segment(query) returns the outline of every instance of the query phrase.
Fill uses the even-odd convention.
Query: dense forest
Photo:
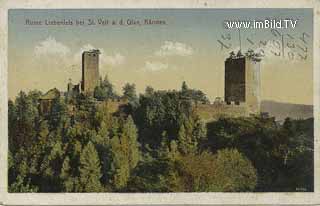
[[[313,191],[313,119],[295,120],[288,118],[282,123],[276,122],[275,118],[266,116],[256,116],[236,118],[221,118],[215,121],[204,123],[193,109],[193,104],[201,104],[210,102],[201,90],[190,89],[184,81],[180,90],[158,91],[148,86],[143,94],[137,95],[134,84],[125,84],[122,96],[117,94],[109,80],[105,78],[95,90],[93,96],[78,94],[66,95],[54,100],[50,114],[40,114],[39,109],[39,97],[43,94],[39,91],[20,92],[15,99],[8,102],[9,143],[8,166],[8,192],[226,192]],[[111,112],[109,102],[120,102],[126,100],[125,104],[120,105],[116,112]]]

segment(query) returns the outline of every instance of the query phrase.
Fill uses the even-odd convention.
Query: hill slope
[[[270,116],[274,116],[278,120],[283,120],[287,117],[289,117],[295,119],[304,119],[308,118],[313,117],[313,107],[312,105],[294,104],[288,103],[284,103],[273,101],[265,100],[261,102],[261,111],[264,112],[268,112]]]

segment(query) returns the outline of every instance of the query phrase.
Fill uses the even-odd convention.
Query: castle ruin
[[[195,109],[200,116],[206,121],[209,121],[217,119],[221,117],[235,117],[248,116],[258,114],[260,114],[260,104],[261,106],[260,91],[261,87],[260,82],[260,62],[261,60],[258,55],[250,51],[243,56],[240,51],[235,55],[232,51],[229,57],[225,61],[224,101],[220,98],[216,98],[213,104],[208,104],[196,105]]]
[[[260,97],[260,62],[261,60],[258,55],[253,53],[253,51],[249,51],[243,56],[240,51],[235,55],[232,51],[229,57],[225,59],[224,93],[224,99],[217,97],[212,104],[198,104],[194,105],[194,109],[205,122],[215,120],[221,117],[244,117],[252,115],[260,114],[260,106],[261,102]],[[93,95],[94,90],[99,83],[99,60],[100,50],[91,50],[82,52],[82,78],[80,84],[73,85],[70,80],[68,87],[68,91],[65,95],[75,95],[81,93]],[[40,107],[45,113],[50,111],[50,106],[52,101],[51,97],[56,99],[56,95],[48,95],[48,93],[41,98],[40,99]]]
[[[78,94],[79,93],[83,93],[91,95],[93,94],[94,90],[99,84],[99,55],[102,53],[98,50],[90,50],[88,51],[84,51],[82,54],[82,74],[81,81],[79,84],[75,84],[77,85],[72,84],[71,79],[69,79],[68,88],[68,95]]]
[[[236,56],[232,55],[225,60],[225,89],[224,87],[225,95],[225,101],[229,106],[232,102],[237,105],[246,104],[249,113],[259,113],[260,111],[260,65],[260,61],[252,56],[244,56],[240,54]]]
[[[82,75],[81,88],[82,92],[87,93],[93,93],[96,86],[98,86],[99,82],[99,57],[100,51],[98,50],[92,50],[88,51],[84,51],[82,54]]]

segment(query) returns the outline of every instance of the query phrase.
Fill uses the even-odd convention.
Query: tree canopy
[[[206,104],[210,101],[202,91],[189,88],[186,82],[182,83],[181,90],[156,90],[148,86],[143,94],[138,95],[134,84],[126,84],[123,88],[123,96],[119,98],[107,76],[95,90],[94,96],[79,94],[71,100],[62,96],[54,100],[48,114],[39,113],[39,99],[43,93],[38,91],[20,92],[16,98],[8,101],[9,144],[8,163],[8,180],[9,192],[203,192],[296,191],[296,188],[301,188],[305,191],[313,191],[313,119],[297,120],[288,118],[281,124],[271,117],[257,116],[233,118],[222,118],[205,123],[194,109],[194,104]],[[120,99],[127,99],[124,104]]]

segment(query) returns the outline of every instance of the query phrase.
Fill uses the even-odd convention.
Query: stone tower
[[[225,60],[225,101],[228,105],[233,103],[237,105],[241,104],[245,104],[248,110],[248,114],[256,114],[260,113],[260,102],[261,104],[260,95],[260,59],[253,55],[249,55],[243,56],[240,52],[236,55],[232,55]]]
[[[82,92],[87,93],[93,93],[96,86],[98,86],[99,80],[99,57],[100,51],[98,50],[92,50],[88,51],[84,51],[82,54],[82,79],[81,88]]]

